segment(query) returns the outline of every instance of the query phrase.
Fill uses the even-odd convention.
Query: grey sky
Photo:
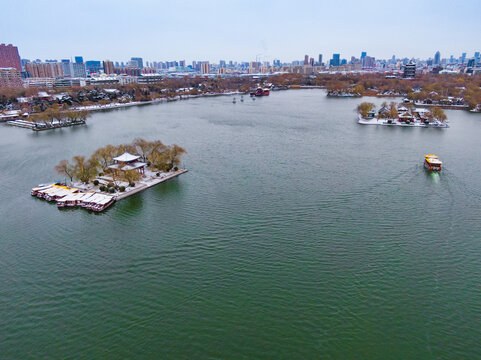
[[[394,54],[399,57],[433,57],[436,50],[440,50],[442,57],[458,56],[464,51],[470,56],[481,49],[480,22],[481,0],[457,1],[416,1],[412,0],[394,1],[275,1],[257,0],[209,1],[97,0],[69,1],[51,0],[37,1],[27,0],[17,1],[1,0],[0,42],[17,44],[22,58],[59,59],[82,55],[84,59],[124,61],[134,56],[157,61],[186,59],[189,64],[192,60],[208,60],[216,63],[220,59],[239,61],[264,60],[280,59],[284,61],[303,59],[304,53],[316,58],[321,52],[326,60],[334,53],[341,53],[341,58],[359,57],[362,50],[377,58],[389,58]]]

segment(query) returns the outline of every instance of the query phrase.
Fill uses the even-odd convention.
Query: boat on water
[[[100,194],[97,193],[86,200],[82,202],[82,207],[84,207],[90,210],[97,212],[103,211],[104,210],[115,202],[115,197],[110,195]]]
[[[438,172],[442,170],[442,163],[436,155],[432,154],[427,154],[429,155],[425,155],[424,165],[427,170],[432,171]]]
[[[80,206],[96,212],[99,212],[104,210],[115,202],[116,198],[110,195],[93,192],[88,192],[86,193],[72,193],[65,196],[61,198],[57,199],[57,207],[60,208],[71,207],[75,207]]]
[[[31,193],[32,196],[37,196],[38,192],[44,190],[45,190],[52,187],[55,184],[40,184],[36,187],[32,188]]]
[[[268,96],[270,94],[270,90],[266,88],[264,89],[260,87],[258,87],[255,91],[251,91],[250,94],[252,96]]]
[[[104,197],[102,199],[98,200],[96,204],[90,208],[94,211],[96,212],[99,212],[104,210],[115,202],[115,197],[107,195],[104,195]]]

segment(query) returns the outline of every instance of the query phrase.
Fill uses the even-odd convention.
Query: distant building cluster
[[[456,58],[452,55],[448,58],[442,58],[438,50],[432,58],[426,60],[403,58],[377,59],[369,55],[364,50],[359,57],[351,56],[349,60],[341,57],[340,53],[333,54],[331,58],[323,62],[323,53],[314,58],[306,54],[303,59],[286,62],[276,59],[272,63],[265,61],[238,62],[221,60],[216,64],[205,61],[193,61],[191,65],[187,65],[185,60],[175,61],[145,61],[140,57],[133,57],[128,61],[122,62],[107,60],[84,60],[82,56],[75,56],[74,60],[68,59],[57,60],[53,59],[39,60],[20,59],[17,46],[0,44],[0,87],[60,87],[83,86],[90,84],[108,84],[149,83],[160,81],[163,77],[188,76],[239,76],[257,74],[292,73],[308,75],[326,72],[389,72],[399,74],[406,78],[412,78],[418,73],[465,73],[472,74],[481,73],[481,59],[480,52],[475,52],[473,57],[468,58],[466,52]]]

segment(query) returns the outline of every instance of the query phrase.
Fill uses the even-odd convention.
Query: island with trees
[[[396,126],[419,127],[448,128],[447,117],[442,108],[435,106],[428,108],[430,109],[416,107],[411,103],[401,103],[391,102],[390,104],[383,102],[379,110],[375,111],[375,104],[368,102],[363,102],[357,106],[358,119],[358,123],[364,125],[387,125]]]
[[[108,145],[94,151],[90,157],[79,155],[75,156],[70,160],[61,160],[54,170],[65,179],[61,183],[40,185],[32,190],[32,195],[52,201],[56,200],[59,207],[80,206],[99,211],[104,209],[92,200],[93,195],[109,204],[134,194],[187,172],[187,169],[180,169],[181,157],[187,152],[183,148],[175,144],[171,145],[165,145],[159,140],[149,141],[138,137],[132,143],[117,145]],[[90,202],[84,200],[87,194]]]

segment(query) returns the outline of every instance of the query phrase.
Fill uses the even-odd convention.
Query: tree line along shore
[[[242,77],[208,78],[199,77],[165,78],[159,82],[151,84],[110,84],[49,90],[36,88],[19,89],[5,88],[0,89],[0,112],[7,110],[18,110],[22,113],[27,113],[45,122],[43,117],[52,119],[52,113],[47,110],[57,107],[64,111],[92,105],[123,104],[148,102],[158,100],[178,99],[184,96],[198,96],[236,92],[246,93],[266,81],[275,90],[312,86],[325,87],[329,94],[335,96],[402,96],[413,102],[430,105],[449,106],[481,112],[481,76],[441,74],[431,74],[419,75],[412,79],[393,78],[381,73],[337,73],[333,74],[323,73],[318,75],[284,74],[273,75],[263,78]],[[39,97],[39,89],[44,95]]]

